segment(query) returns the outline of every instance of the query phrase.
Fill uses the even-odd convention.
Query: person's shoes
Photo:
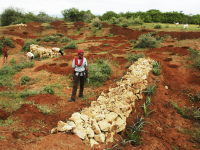
[[[79,96],[80,98],[84,98],[84,96]]]
[[[69,102],[74,102],[76,101],[72,99],[68,99]]]

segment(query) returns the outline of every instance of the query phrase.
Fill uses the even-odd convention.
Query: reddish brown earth
[[[152,32],[151,30],[143,29],[139,31],[121,27],[109,25],[102,23],[103,28],[110,28],[109,33],[114,34],[114,37],[102,36],[86,36],[87,30],[78,36],[68,36],[76,40],[80,38],[85,38],[88,40],[81,43],[88,47],[88,49],[84,56],[88,59],[88,62],[94,62],[98,59],[109,59],[114,69],[113,73],[110,78],[102,87],[86,88],[84,94],[88,96],[86,101],[79,98],[75,103],[71,103],[66,99],[70,97],[71,87],[63,89],[64,94],[68,94],[68,97],[41,93],[37,95],[27,97],[24,101],[28,103],[22,104],[20,108],[15,111],[9,112],[4,108],[0,108],[0,121],[5,122],[9,117],[13,117],[15,124],[8,126],[0,126],[0,137],[5,137],[7,138],[0,138],[0,149],[33,149],[37,150],[42,149],[92,149],[87,144],[75,135],[63,133],[49,134],[49,130],[56,126],[59,120],[66,122],[73,112],[77,112],[90,105],[90,101],[96,100],[101,91],[108,92],[109,87],[116,86],[115,82],[121,77],[126,70],[127,59],[125,58],[127,53],[139,53],[139,51],[133,50],[133,46],[128,40],[138,39],[138,36],[145,33]],[[187,49],[193,44],[180,47],[173,46],[175,42],[166,41],[166,43],[161,44],[159,48],[154,48],[142,51],[146,56],[159,61],[162,67],[162,74],[158,77],[150,73],[148,80],[149,85],[153,84],[155,78],[157,78],[155,95],[151,97],[152,101],[151,110],[155,110],[148,117],[144,117],[147,122],[143,129],[148,132],[140,132],[141,140],[142,144],[132,146],[129,142],[123,147],[119,142],[115,141],[116,144],[123,149],[146,150],[157,150],[155,149],[171,150],[173,146],[181,150],[188,149],[193,150],[195,144],[190,141],[191,136],[184,134],[179,130],[192,129],[195,120],[183,118],[172,106],[170,99],[177,103],[179,107],[188,107],[190,111],[196,107],[200,107],[200,102],[191,103],[189,98],[186,94],[188,90],[193,94],[200,90],[200,71],[196,69],[192,69],[188,67],[183,66],[192,64],[193,60],[185,61],[191,57],[188,53]],[[16,49],[12,48],[12,53],[19,52],[27,37],[35,39],[44,31],[62,33],[66,36],[71,29],[77,31],[76,27],[82,28],[88,25],[80,21],[75,23],[72,26],[68,27],[69,24],[59,21],[50,23],[54,29],[42,29],[43,26],[39,23],[35,22],[28,23],[26,27],[7,27],[2,32],[7,36],[12,35]],[[45,70],[53,76],[65,77],[71,74],[71,61],[77,54],[77,50],[83,47],[65,50],[66,55],[46,61],[36,61],[34,67],[30,73],[25,69],[15,76],[16,80],[20,78],[20,74],[26,73],[33,78],[33,75],[41,72],[41,70]],[[167,34],[178,40],[200,38],[200,32],[167,32],[163,31],[156,34],[161,35]],[[132,124],[137,116],[143,116],[144,112],[141,106],[145,101],[146,97],[143,93],[143,99],[136,102],[136,108],[127,120],[127,127]],[[48,105],[49,109],[56,111],[51,113],[49,111],[45,114],[36,107]],[[119,140],[121,135],[123,139],[128,139],[127,132],[115,134],[115,138]],[[100,144],[100,148],[96,147],[94,149],[112,148],[112,142],[107,144]],[[20,91],[24,90],[25,86],[17,85],[16,88]],[[8,87],[0,87],[0,91],[6,91]],[[39,88],[41,83],[34,83],[35,87]],[[41,77],[44,82],[48,82],[47,79]],[[92,96],[89,90],[96,94]],[[27,88],[33,89],[32,85]],[[168,90],[163,87],[169,86]],[[46,47],[51,47],[49,43]],[[104,46],[104,44],[109,44],[109,46]],[[23,34],[24,31],[29,34]],[[58,79],[53,80],[55,83]],[[69,83],[64,83],[68,86]],[[114,67],[117,64],[117,68]]]

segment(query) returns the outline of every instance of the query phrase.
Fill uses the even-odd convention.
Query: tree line
[[[149,10],[145,12],[140,12],[142,11],[136,12],[129,12],[129,11],[125,13],[121,12],[122,13],[116,13],[113,11],[108,11],[101,16],[96,16],[96,15],[92,14],[90,10],[84,11],[73,7],[73,8],[62,10],[61,11],[63,18],[59,18],[51,17],[47,14],[46,13],[41,11],[39,14],[35,15],[35,14],[31,12],[25,13],[22,9],[11,7],[5,9],[4,10],[0,16],[1,26],[7,26],[13,24],[25,23],[32,22],[42,22],[40,23],[46,22],[50,22],[60,20],[62,20],[66,22],[73,22],[80,21],[89,23],[93,19],[96,17],[99,17],[100,20],[103,21],[109,20],[113,18],[120,18],[122,17],[128,19],[132,18],[133,19],[140,17],[145,23],[153,23],[151,22],[160,23],[171,23],[178,22],[181,24],[199,24],[200,22],[200,16],[199,14],[195,15],[187,15],[182,12],[183,11],[177,12],[178,11],[168,12],[162,12],[158,10],[154,9]]]

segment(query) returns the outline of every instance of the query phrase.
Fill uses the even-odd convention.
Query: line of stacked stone
[[[117,83],[117,87],[113,88],[110,88],[108,93],[102,92],[100,96],[98,97],[97,101],[92,101],[90,107],[84,109],[80,112],[76,112],[72,114],[72,115],[66,123],[59,121],[57,128],[52,128],[51,133],[58,131],[72,132],[79,136],[82,139],[90,143],[92,148],[94,144],[113,142],[113,134],[123,131],[126,127],[126,118],[129,117],[130,113],[135,110],[135,101],[143,98],[142,96],[142,92],[147,86],[147,78],[148,74],[152,68],[152,64],[153,60],[149,58],[145,59],[146,58],[139,58],[138,61],[133,64],[129,67],[126,75]]]

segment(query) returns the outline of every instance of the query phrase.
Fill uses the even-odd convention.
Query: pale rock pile
[[[22,23],[20,24],[16,24],[16,26],[27,26],[27,25]]]
[[[51,49],[42,47],[37,45],[31,44],[30,47],[30,52],[34,53],[32,54],[37,53],[38,54],[40,58],[45,57],[49,58],[50,57],[58,56],[62,55],[59,53],[60,49],[61,48],[54,47]]]
[[[64,131],[69,132],[69,131],[73,132],[81,138],[81,139],[86,140],[91,143],[91,148],[95,144],[107,142],[113,142],[113,136],[114,134],[124,130],[126,127],[126,118],[128,117],[135,107],[135,100],[142,99],[142,91],[146,88],[147,84],[147,77],[150,70],[152,70],[152,64],[153,60],[149,58],[148,59],[140,58],[139,60],[129,67],[126,75],[122,78],[120,82],[116,82],[118,86],[114,88],[110,88],[108,93],[106,95],[103,91],[96,101],[91,101],[91,106],[82,110],[81,113],[77,112],[73,113],[68,122],[66,123],[59,121],[57,128],[52,128],[51,133],[58,131]]]

